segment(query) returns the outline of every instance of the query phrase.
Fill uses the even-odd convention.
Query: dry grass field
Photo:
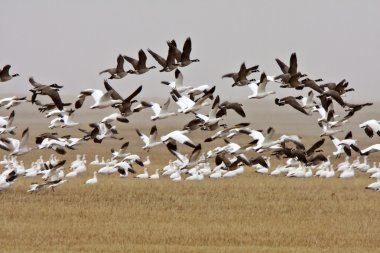
[[[197,182],[172,182],[165,177],[157,181],[138,180],[131,177],[124,179],[115,174],[110,176],[98,175],[98,184],[90,186],[83,184],[99,166],[88,166],[86,173],[70,180],[53,191],[44,190],[36,194],[26,194],[27,186],[36,179],[19,178],[9,189],[0,193],[1,210],[0,221],[0,252],[92,252],[282,252],[380,252],[380,194],[364,189],[372,180],[360,172],[352,179],[342,180],[337,178],[327,179],[314,178],[306,179],[291,179],[284,177],[271,177],[255,173],[253,169],[246,167],[244,174],[234,178],[213,181],[209,179]],[[248,119],[255,128],[274,126],[281,133],[303,135],[306,144],[318,139],[319,129],[312,124],[303,122],[305,116],[285,117],[275,114],[268,115],[264,113]],[[102,145],[83,144],[61,158],[71,162],[77,154],[87,153],[87,161],[91,161],[95,154],[110,157],[110,147],[119,148],[123,142],[106,140]],[[134,129],[138,126],[144,132],[148,132],[152,123],[134,117],[130,124],[119,125],[119,130],[131,144],[129,150],[145,157]],[[149,152],[153,164],[149,168],[150,174],[157,168],[162,168],[173,156],[162,146]],[[36,118],[26,121],[16,117],[19,133],[23,127],[30,126],[32,136],[39,132],[48,131],[45,118]],[[184,124],[178,119],[173,119],[156,123],[161,134]],[[50,151],[36,151],[19,158],[28,165],[41,154],[48,158]],[[366,114],[358,115],[352,125],[356,127],[361,120],[376,117],[376,108]],[[360,138],[362,147],[377,140],[369,140],[359,128],[353,132]],[[100,118],[100,116],[77,115],[77,119],[90,122]],[[191,133],[191,137],[201,142],[208,133]],[[332,150],[332,143],[326,139],[326,154]],[[70,133],[71,129],[58,129],[59,133]],[[374,154],[370,160],[379,160],[379,156]],[[217,140],[212,145],[221,145],[223,141]],[[279,162],[273,158],[272,168]],[[187,148],[180,147],[181,151],[190,152]],[[242,143],[247,140],[235,139]],[[205,150],[212,146],[204,145]],[[145,118],[150,112],[143,113]],[[135,166],[139,172],[143,169]],[[341,161],[333,159],[334,163]]]

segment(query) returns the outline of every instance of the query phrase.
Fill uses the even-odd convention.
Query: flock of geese
[[[167,41],[168,51],[166,59],[148,48],[149,53],[160,66],[160,72],[174,72],[174,81],[161,81],[170,91],[164,104],[136,99],[144,86],[139,87],[127,96],[120,95],[109,83],[107,79],[121,79],[131,75],[139,75],[146,74],[157,66],[147,66],[147,56],[143,50],[138,51],[138,60],[122,54],[117,57],[115,67],[105,69],[98,74],[106,77],[103,88],[82,90],[74,103],[63,101],[59,93],[63,86],[56,84],[42,84],[29,77],[31,97],[8,97],[0,100],[0,107],[10,109],[24,103],[30,103],[51,119],[48,129],[76,127],[81,132],[80,136],[69,135],[61,136],[56,132],[40,133],[35,140],[35,145],[29,145],[29,128],[23,129],[20,139],[13,124],[15,109],[8,115],[0,117],[0,148],[6,152],[0,163],[3,167],[0,177],[0,191],[7,189],[15,182],[24,177],[32,177],[36,179],[26,192],[37,192],[46,188],[54,189],[76,176],[85,172],[88,165],[100,167],[93,172],[93,177],[84,182],[87,186],[98,183],[97,175],[119,173],[120,177],[126,178],[132,173],[134,178],[156,180],[164,176],[173,181],[190,180],[217,179],[237,176],[243,173],[247,167],[252,167],[256,172],[273,176],[285,175],[289,177],[306,178],[311,176],[349,178],[355,177],[355,171],[363,171],[378,180],[366,187],[371,189],[380,190],[380,163],[370,166],[367,157],[380,150],[380,144],[375,144],[368,147],[360,147],[349,131],[344,138],[338,139],[337,134],[343,131],[341,127],[357,112],[373,103],[353,104],[345,100],[345,93],[354,91],[346,80],[323,83],[323,79],[313,79],[299,70],[296,53],[291,54],[289,64],[276,58],[280,71],[274,77],[259,70],[259,64],[248,68],[243,62],[238,71],[222,75],[223,79],[232,78],[232,89],[244,88],[249,92],[248,99],[263,99],[277,92],[267,90],[268,83],[274,87],[306,91],[306,95],[290,96],[273,99],[277,106],[290,106],[301,113],[298,117],[307,117],[315,113],[320,114],[317,123],[321,128],[320,135],[313,145],[306,147],[302,141],[302,137],[297,135],[283,135],[274,139],[275,128],[269,127],[264,131],[251,128],[249,121],[229,125],[220,123],[230,113],[237,113],[242,118],[246,117],[242,104],[238,102],[224,101],[217,95],[215,86],[203,85],[195,87],[185,84],[180,69],[200,60],[190,57],[192,47],[191,39],[187,38],[181,50],[175,40]],[[117,129],[118,124],[128,124],[130,116],[148,109],[152,111],[150,118],[152,126],[148,135],[136,128],[136,134],[140,137],[144,153],[165,145],[172,158],[165,167],[149,175],[148,167],[152,165],[148,155],[145,160],[140,155],[128,152],[129,142],[122,142],[123,138]],[[69,163],[58,158],[57,154],[63,155],[74,150],[76,145],[85,145],[89,142],[101,143],[108,138],[120,140],[120,149],[111,148],[111,157],[99,159],[98,154],[93,161],[87,163],[86,155],[77,155],[77,159]],[[87,129],[80,127],[73,117],[91,96],[93,104],[88,107],[95,110],[106,108],[114,108],[114,112],[95,123],[91,123]],[[185,122],[183,128],[159,136],[155,121],[178,116],[178,114],[188,115],[189,121]],[[37,149],[50,149],[54,151],[47,161],[40,157],[27,168],[18,157]],[[202,145],[188,137],[189,132],[206,131],[210,134],[203,142],[224,143],[207,151],[202,149]],[[359,125],[371,139],[380,136],[380,121],[371,119]],[[6,65],[0,71],[0,82],[8,82],[20,75],[11,73],[11,65]],[[336,149],[332,154],[326,154],[322,148],[328,142],[332,143]],[[186,145],[192,151],[185,155],[179,151],[177,145]],[[338,116],[333,108],[337,106],[342,107],[347,113],[342,117]],[[330,160],[334,157],[345,156],[345,161],[336,165]],[[271,157],[275,157],[281,161],[277,168],[271,168]],[[169,104],[173,101],[179,108],[175,111],[169,111]],[[245,143],[234,142],[235,136],[244,136]],[[40,97],[48,97],[49,103],[41,103]],[[350,163],[352,154],[357,153],[357,158]],[[128,70],[124,67],[127,61],[132,68]],[[143,173],[137,174],[137,168],[144,168]],[[250,78],[253,73],[258,73],[258,78]]]

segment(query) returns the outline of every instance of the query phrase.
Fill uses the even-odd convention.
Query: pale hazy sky
[[[182,69],[186,83],[193,85],[208,83],[217,85],[217,94],[227,97],[232,93],[234,98],[247,98],[248,87],[231,89],[231,80],[221,79],[221,75],[238,69],[243,60],[249,66],[259,64],[260,69],[271,75],[281,73],[274,59],[279,58],[288,63],[291,52],[297,52],[299,70],[314,78],[337,82],[344,78],[356,89],[355,95],[348,96],[349,101],[378,101],[380,80],[378,59],[380,59],[380,1],[202,1],[95,1],[91,0],[71,1],[34,1],[2,0],[1,4],[0,27],[1,34],[0,47],[0,65],[12,64],[11,72],[22,76],[1,85],[1,93],[17,92],[25,94],[30,87],[27,79],[33,75],[37,81],[44,83],[58,83],[65,86],[61,94],[77,95],[83,88],[103,88],[103,76],[98,75],[99,71],[116,65],[116,58],[119,53],[136,57],[139,49],[150,49],[165,56],[167,52],[166,40],[175,39],[180,46],[189,35],[192,39],[193,46],[192,57],[201,61]],[[172,80],[175,73],[160,73],[156,69],[142,76],[128,76],[120,80],[110,80],[111,84],[125,95],[143,83],[142,96],[167,96],[168,88],[159,83],[163,80]],[[148,54],[148,65],[158,65]],[[269,84],[268,89],[279,91],[276,84]]]

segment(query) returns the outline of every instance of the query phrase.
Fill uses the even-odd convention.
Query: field
[[[98,175],[98,185],[88,186],[82,185],[99,166],[88,166],[86,173],[75,178],[53,191],[44,190],[36,194],[27,194],[26,190],[33,179],[18,179],[10,189],[0,193],[1,208],[0,227],[0,252],[174,252],[379,252],[380,234],[380,210],[379,193],[364,189],[372,180],[360,172],[353,179],[343,180],[337,178],[327,179],[314,178],[308,179],[290,179],[283,176],[275,178],[255,173],[253,169],[246,167],[243,175],[234,178],[213,181],[209,179],[197,182],[172,182],[165,177],[157,181],[138,180],[131,177],[124,179],[115,174],[108,176]],[[249,119],[253,127],[263,127],[271,125],[278,129],[278,133],[301,134],[307,145],[318,139],[319,127],[305,128],[302,116],[284,118],[275,117],[266,119],[264,114],[259,116],[261,120]],[[109,148],[120,148],[123,141],[106,141],[101,145],[84,144],[61,158],[71,162],[77,154],[86,154],[89,163],[95,154],[110,157]],[[137,127],[148,133],[151,123],[147,126],[136,117],[132,123],[119,127],[120,133],[129,133],[124,137],[131,142],[129,150],[146,156],[140,149],[141,143],[133,129]],[[153,164],[149,168],[150,174],[157,168],[162,168],[172,157],[162,145],[149,153]],[[358,115],[351,126],[355,126],[354,134],[360,138],[363,147],[375,141],[365,137],[362,131],[356,127],[361,120],[376,117],[376,108],[366,114]],[[17,119],[18,135],[23,127],[33,123],[31,135],[48,130],[45,123],[36,119],[30,123]],[[48,156],[51,151],[37,151],[20,158],[28,165],[40,155]],[[164,133],[175,127],[166,121],[158,123],[159,133]],[[196,141],[202,141],[208,133],[193,134]],[[332,151],[332,144],[326,140],[326,154]],[[59,129],[59,133],[71,133],[69,129]],[[90,122],[99,117],[84,119],[85,113],[81,119]],[[370,159],[379,162],[379,156],[375,154]],[[223,141],[218,140],[211,145],[222,145]],[[271,169],[280,161],[273,159]],[[182,152],[190,149],[181,147]],[[334,163],[341,161],[331,158]],[[212,146],[204,145],[205,150]],[[137,171],[143,170],[137,166]]]

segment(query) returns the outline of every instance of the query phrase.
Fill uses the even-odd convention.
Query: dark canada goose
[[[175,56],[176,59],[180,67],[184,67],[189,65],[194,62],[199,62],[199,59],[190,59],[190,55],[192,48],[191,38],[189,36],[185,41],[182,52],[178,49],[176,44],[174,40],[170,41],[167,42],[168,46],[174,48]]]
[[[332,90],[327,90],[325,91],[320,95],[318,97],[328,96],[335,100],[335,101],[343,107],[347,106],[346,105],[338,91]]]
[[[16,74],[11,75],[10,76],[9,71],[11,67],[11,65],[6,65],[2,68],[4,69],[0,69],[0,82],[5,82],[10,80],[14,77],[15,77],[20,75],[16,73]]]
[[[50,111],[57,108],[55,104],[53,103],[48,103],[44,104],[39,100],[35,100],[34,103],[38,106],[39,106],[38,110],[41,112]],[[73,103],[63,103],[63,106],[69,106]],[[48,116],[49,115],[45,116],[48,117]]]
[[[178,66],[179,65],[175,63],[175,51],[174,47],[170,47],[169,45],[168,55],[166,59],[166,60],[162,57],[156,53],[149,49],[148,50],[148,51],[152,56],[162,67],[163,68],[159,71],[162,72],[169,72],[177,68]]]
[[[321,139],[316,142],[308,149],[306,150],[303,144],[302,143],[294,142],[292,143],[295,143],[296,147],[292,148],[290,148],[286,146],[286,142],[281,143],[281,148],[275,150],[271,155],[275,155],[279,158],[282,154],[283,156],[284,154],[285,158],[297,158],[297,160],[307,165],[315,165],[322,161],[327,161],[326,157],[322,154],[313,154],[316,152],[320,152],[319,148],[324,144],[324,139]]]
[[[303,85],[300,83],[298,79],[302,77],[305,77],[306,75],[301,73],[297,71],[298,66],[296,53],[292,53],[290,58],[290,62],[288,66],[280,60],[276,58],[276,61],[280,67],[280,68],[283,73],[275,77],[275,80],[281,80],[281,82],[285,85],[283,85],[279,87],[286,88],[291,88],[302,89]]]
[[[120,100],[123,102],[117,107],[122,115],[122,116],[127,117],[137,111],[135,111],[131,109],[133,103],[137,102],[138,101],[133,99],[142,91],[142,85],[141,85],[130,95],[125,99],[122,99],[124,98],[120,96],[120,94],[115,91],[109,84],[105,79],[104,84],[104,85],[107,91],[112,91],[111,97],[116,100]]]
[[[29,81],[34,87],[34,88],[30,90],[33,94],[31,100],[33,104],[36,100],[37,95],[46,95],[50,97],[51,98],[55,105],[59,110],[63,110],[63,107],[68,105],[67,103],[63,103],[59,95],[58,90],[63,87],[56,84],[47,85],[43,85],[38,83],[34,81],[33,77],[29,77]]]
[[[302,96],[295,97],[291,96],[288,96],[280,99],[276,98],[275,101],[276,104],[280,106],[282,106],[286,104],[288,104],[297,110],[305,114],[306,115],[312,115],[306,111],[302,106],[302,105],[298,103],[297,99],[302,99]]]
[[[227,115],[227,110],[230,109],[234,110],[234,111],[242,117],[246,117],[246,115],[242,107],[243,106],[241,103],[225,101],[221,103],[220,102],[219,107],[220,111],[218,111],[216,117],[222,117],[223,115]]]
[[[317,80],[313,80],[308,78],[306,78],[302,80],[301,83],[302,84],[306,87],[308,87],[321,94],[324,91],[323,88],[319,87],[321,86],[317,84]]]
[[[247,69],[244,62],[243,62],[240,67],[240,68],[239,72],[235,73],[229,73],[222,76],[222,78],[231,78],[233,79],[235,83],[239,81],[239,76],[243,75],[247,76],[255,72],[259,72],[258,68],[259,66],[260,65],[256,65],[252,67],[248,68]]]
[[[350,111],[349,112],[343,119],[344,120],[346,120],[354,115],[355,113],[356,112],[362,109],[363,107],[367,106],[371,106],[374,104],[372,103],[356,104],[345,103],[346,106],[350,108],[346,111]]]
[[[350,91],[354,91],[354,88],[347,88],[349,83],[344,78],[343,80],[338,83],[339,84],[334,83],[330,83],[322,84],[320,87],[326,90],[327,89],[334,90],[338,92],[341,95],[345,94],[345,93]]]
[[[129,73],[124,70],[124,59],[122,55],[118,55],[117,60],[117,64],[116,68],[112,68],[101,71],[99,74],[100,75],[104,73],[108,73],[112,76],[109,77],[109,79],[120,79],[124,77]]]
[[[239,70],[237,79],[232,85],[232,87],[237,86],[244,86],[250,84],[250,83],[255,81],[255,79],[248,79],[247,77],[250,72],[251,71],[248,71],[245,65],[245,63],[244,62],[241,66],[240,70]]]
[[[138,54],[139,58],[138,60],[135,59],[127,56],[125,55],[123,56],[126,61],[127,61],[133,66],[134,70],[128,70],[127,72],[131,74],[139,74],[137,75],[143,74],[147,72],[151,69],[157,68],[154,66],[152,66],[148,68],[146,65],[147,57],[144,51],[141,49]]]

